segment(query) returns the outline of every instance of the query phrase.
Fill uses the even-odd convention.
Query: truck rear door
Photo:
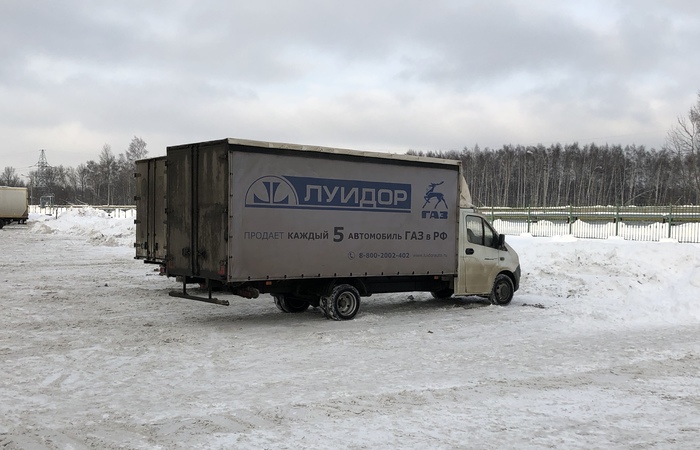
[[[180,148],[175,150],[169,150],[167,154],[167,183],[168,199],[167,214],[168,230],[167,243],[168,251],[166,267],[170,276],[176,275],[193,276],[197,270],[195,266],[193,234],[193,211],[195,187],[192,182],[193,172],[193,156],[195,149],[191,148]]]
[[[148,160],[143,161],[137,161],[135,166],[136,188],[137,195],[135,196],[136,210],[136,214],[135,247],[137,259],[149,259],[149,226],[148,215],[150,206],[149,199],[149,181],[150,165]]]
[[[167,213],[168,229],[168,249],[167,264],[168,274],[209,279],[223,279],[226,273],[228,201],[228,155],[225,143],[215,142],[210,144],[198,144],[168,149],[167,158],[167,175],[168,197]]]
[[[136,239],[135,246],[137,259],[143,259],[149,262],[161,262],[165,259],[166,235],[165,212],[166,205],[165,168],[165,158],[160,157],[137,161],[135,174],[137,187],[135,199],[137,212],[136,229]]]

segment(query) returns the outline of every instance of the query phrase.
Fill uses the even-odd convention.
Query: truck
[[[14,187],[0,186],[0,230],[6,225],[15,222],[23,224],[28,220],[28,192],[27,188],[21,187]]]
[[[167,147],[166,156],[137,161],[136,259],[160,265],[164,274],[183,283],[181,289],[170,292],[172,296],[229,306],[229,300],[214,297],[212,291],[224,291],[251,299],[262,293],[270,294],[279,310],[286,313],[304,312],[311,306],[320,308],[329,320],[352,320],[360,310],[361,299],[380,293],[428,291],[436,298],[467,295],[484,296],[497,305],[507,305],[519,287],[521,273],[518,255],[486,219],[475,211],[460,161],[396,154],[229,138]],[[208,295],[191,295],[186,287],[193,282],[208,290]]]

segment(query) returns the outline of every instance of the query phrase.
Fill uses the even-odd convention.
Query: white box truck
[[[0,230],[6,225],[14,222],[21,223],[26,223],[28,216],[28,195],[27,188],[21,187],[12,187],[0,186]]]
[[[165,207],[149,214],[148,193],[137,193],[136,236],[146,236],[145,224],[165,222],[166,243],[163,257],[148,256],[148,244],[136,242],[137,258],[162,264],[166,274],[182,281],[182,288],[170,295],[226,305],[230,302],[212,297],[212,290],[223,289],[245,297],[257,297],[258,293],[271,293],[279,309],[285,312],[303,312],[311,305],[322,308],[327,317],[336,320],[352,319],[359,311],[361,298],[380,293],[426,291],[437,297],[456,295],[482,295],[501,305],[509,303],[520,284],[519,256],[491,226],[485,218],[474,212],[460,162],[422,157],[235,139],[220,140],[168,147],[164,163]],[[198,282],[209,288],[209,296],[194,296],[187,293],[188,282]],[[150,173],[146,166],[156,166],[157,161],[144,160],[138,163],[142,175]],[[144,180],[137,184],[145,189],[154,183]]]

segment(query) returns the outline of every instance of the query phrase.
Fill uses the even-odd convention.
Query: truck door
[[[459,295],[487,294],[491,291],[495,278],[499,271],[500,263],[499,249],[497,247],[497,235],[484,218],[464,210],[460,212],[459,249],[459,255],[457,288],[455,293]]]
[[[167,220],[168,224],[167,259],[168,274],[208,279],[220,279],[225,276],[227,248],[226,243],[227,237],[228,165],[226,144],[218,143],[200,144],[168,149],[167,156],[167,181],[168,191]]]
[[[149,182],[150,166],[149,161],[138,161],[135,166],[136,168],[135,175],[138,195],[135,196],[137,220],[135,220],[136,228],[135,234],[136,238],[135,242],[136,256],[137,259],[148,259],[150,256],[149,247],[150,243],[148,215],[150,206],[149,201]]]
[[[196,147],[192,148],[180,148],[167,151],[167,188],[168,194],[167,217],[168,226],[167,239],[167,265],[168,275],[173,276],[181,275],[190,276],[197,274],[195,251],[193,220],[194,197],[196,193],[196,187],[193,182],[193,157]]]
[[[153,213],[152,218],[153,225],[149,232],[153,232],[151,240],[153,244],[149,249],[152,253],[148,256],[155,261],[164,261],[166,256],[166,234],[167,230],[166,221],[167,192],[166,175],[166,160],[163,156],[153,160],[152,177],[153,181],[152,186],[153,197],[152,208]],[[149,215],[149,221],[152,216]]]
[[[166,238],[165,209],[166,190],[165,183],[165,158],[161,157],[137,161],[135,174],[137,186],[137,194],[134,198],[136,203],[137,214],[136,227],[136,259],[143,259],[147,262],[159,262],[165,259]]]

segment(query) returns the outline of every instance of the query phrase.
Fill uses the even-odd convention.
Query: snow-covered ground
[[[386,448],[640,448],[697,449],[700,440],[700,245],[518,236],[506,238],[520,254],[523,271],[522,287],[509,307],[492,306],[470,297],[436,301],[424,293],[381,295],[365,299],[357,319],[345,322],[327,321],[318,309],[295,315],[279,312],[268,295],[253,300],[231,297],[232,307],[220,307],[167,296],[177,285],[133,257],[133,219],[116,219],[90,209],[65,213],[58,218],[33,215],[28,226],[12,225],[0,230],[0,449],[163,448],[340,448],[363,449]]]

